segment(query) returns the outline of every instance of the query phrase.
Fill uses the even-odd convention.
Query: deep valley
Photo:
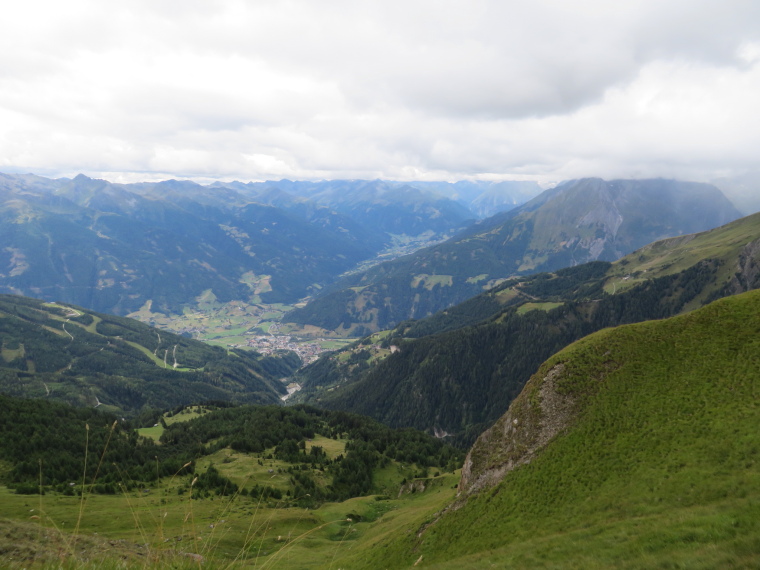
[[[527,183],[409,183],[375,180],[219,182],[205,186],[184,180],[122,185],[89,178],[49,179],[31,175],[0,175],[0,562],[8,568],[465,568],[756,567],[759,559],[760,341],[760,213],[743,217],[715,186],[667,180],[572,180],[546,189]]]

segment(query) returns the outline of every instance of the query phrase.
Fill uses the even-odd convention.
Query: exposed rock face
[[[736,271],[728,286],[729,290],[731,294],[736,294],[758,288],[760,287],[760,240],[755,240],[744,247],[737,262]]]
[[[426,479],[415,479],[404,484],[400,487],[397,498],[400,498],[403,494],[417,493],[417,492],[421,493],[425,491],[430,481]]]
[[[532,377],[521,394],[511,405],[507,413],[479,437],[467,456],[462,471],[459,493],[467,495],[498,484],[508,472],[519,466],[530,462],[537,452],[570,424],[576,407],[574,398],[557,392],[557,385],[564,371],[564,365],[560,362],[547,371],[541,371]]]

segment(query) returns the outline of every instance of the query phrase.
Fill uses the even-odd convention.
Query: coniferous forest
[[[222,402],[207,404],[207,412],[196,419],[167,425],[159,442],[139,435],[134,428],[135,422],[87,408],[76,408],[58,403],[0,396],[3,413],[0,417],[0,453],[9,467],[3,481],[19,494],[34,494],[54,491],[65,494],[88,492],[115,494],[175,477],[185,481],[189,489],[197,460],[226,448],[288,463],[294,504],[309,506],[366,495],[375,490],[373,475],[376,468],[386,466],[392,461],[416,466],[426,473],[428,468],[452,471],[460,466],[463,452],[415,430],[395,430],[368,418],[342,412],[331,412],[309,407],[253,406],[234,407]],[[199,499],[210,494],[233,495],[243,490],[214,469],[203,471],[192,485],[193,495]],[[307,453],[305,443],[318,436],[345,442],[345,452],[331,459],[320,446],[311,446]],[[318,484],[313,475],[316,471],[327,476],[329,485]],[[182,406],[169,413],[180,413]]]

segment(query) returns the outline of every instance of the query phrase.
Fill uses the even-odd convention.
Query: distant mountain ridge
[[[657,239],[707,230],[738,218],[740,214],[718,189],[710,185],[669,180],[604,180],[591,178],[567,182],[545,192],[516,209],[486,219],[446,242],[417,252],[412,255],[374,267],[361,274],[353,275],[331,286],[327,293],[288,315],[286,320],[355,335],[387,328],[405,320],[425,317],[473,296],[504,278],[558,269],[596,260],[612,261]]]
[[[263,185],[236,183],[203,186],[187,181],[172,180],[156,183],[116,184],[79,175],[72,179],[52,180],[37,176],[0,174],[0,292],[64,301],[115,314],[129,314],[151,301],[153,311],[177,313],[209,289],[222,301],[259,298],[266,302],[296,302],[382,251],[395,241],[391,231],[403,235],[421,233],[432,239],[459,229],[473,215],[458,203],[425,190],[402,191],[391,185],[359,181],[338,183],[330,202],[334,207]]]
[[[387,233],[417,235],[426,231],[445,232],[454,227],[461,226],[475,217],[471,211],[464,206],[444,196],[408,185],[396,185],[382,180],[368,181],[343,181],[337,180],[315,183],[283,181],[249,185],[253,188],[267,191],[280,190],[330,208],[355,220],[360,223],[369,225]]]
[[[356,199],[370,203],[374,196],[387,196],[395,190],[404,189],[408,194],[403,200],[408,202],[414,191],[438,195],[440,204],[445,204],[440,198],[445,198],[455,202],[469,211],[468,217],[485,218],[500,212],[510,210],[528,201],[543,191],[537,183],[528,181],[459,181],[454,183],[437,181],[398,181],[376,180],[372,181],[354,180],[339,180],[314,182],[281,180],[245,184],[246,190],[264,193],[274,192],[309,199],[323,205],[339,207],[347,196],[354,204]],[[447,205],[446,210],[456,212],[455,208]],[[236,188],[241,188],[241,183],[234,183]]]

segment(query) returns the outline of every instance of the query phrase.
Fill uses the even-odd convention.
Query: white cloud
[[[533,2],[470,0],[349,1],[158,1],[102,2],[75,0],[66,3],[32,0],[10,7],[0,26],[0,168],[67,174],[81,172],[126,180],[163,176],[229,179],[371,177],[405,178],[530,177],[546,180],[580,176],[674,176],[702,180],[752,168],[760,134],[760,4],[743,0],[645,0],[626,2],[540,0]]]

